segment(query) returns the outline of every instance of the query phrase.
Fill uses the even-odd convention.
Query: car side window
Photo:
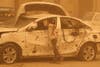
[[[73,27],[70,20],[66,18],[61,18],[61,25],[62,29],[69,29]]]
[[[47,18],[42,20],[37,23],[38,25],[39,26],[35,29],[38,30],[48,30],[48,27],[49,23],[57,23],[54,21],[56,21],[54,17],[50,18]]]
[[[47,30],[47,28],[48,27],[44,26],[43,21],[44,20],[40,21],[37,23],[37,27],[36,30]]]
[[[73,28],[78,29],[87,27],[85,24],[78,20],[73,18],[70,18],[71,22],[73,26]]]
[[[61,23],[62,29],[67,29],[76,28],[80,29],[78,28],[82,28],[86,27],[86,25],[82,23],[78,20],[72,18],[68,18],[62,17],[61,19]]]

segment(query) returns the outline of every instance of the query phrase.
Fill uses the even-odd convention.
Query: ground
[[[43,58],[38,59],[28,58],[23,59],[19,62],[12,64],[0,64],[0,67],[100,67],[100,55],[98,56],[97,57],[94,61],[88,62],[84,62],[80,61],[75,58],[65,58],[65,60],[59,63],[53,63],[51,59]]]

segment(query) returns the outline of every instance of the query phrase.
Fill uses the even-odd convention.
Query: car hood
[[[16,28],[6,28],[0,27],[0,33],[11,32],[15,32],[19,30]]]

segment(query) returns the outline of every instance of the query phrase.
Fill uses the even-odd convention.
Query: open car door
[[[35,23],[37,23],[37,27],[28,31],[26,31],[26,42],[28,49],[27,50],[29,53],[29,55],[36,56],[45,56],[52,55],[53,54],[52,50],[53,50],[50,44],[50,42],[48,32],[48,27],[47,23],[48,23],[52,20],[50,19],[54,17],[49,17],[51,18],[45,18],[40,20]]]
[[[82,23],[78,20],[73,18],[67,17],[62,17],[60,18],[61,24],[62,33],[63,37],[63,41],[62,44],[59,45],[61,54],[70,54],[75,53],[78,49],[78,48],[84,37],[86,33],[85,29],[84,28],[84,24]]]

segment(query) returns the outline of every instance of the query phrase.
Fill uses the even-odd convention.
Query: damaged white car
[[[95,35],[91,34],[91,28],[87,25],[83,23],[84,22],[76,18],[67,16],[63,16],[49,15],[50,16],[41,17],[35,20],[31,20],[30,22],[21,22],[23,23],[17,22],[17,25],[16,23],[15,28],[1,28],[0,31],[0,61],[4,62],[5,63],[13,63],[18,60],[23,56],[27,56],[26,57],[30,56],[37,57],[44,56],[53,57],[54,55],[53,51],[52,46],[50,43],[50,40],[48,34],[48,28],[45,27],[43,23],[45,21],[52,21],[56,23],[56,28],[58,36],[57,46],[60,53],[63,57],[74,57],[76,56],[82,60],[89,61],[95,59],[97,50],[96,39]],[[21,25],[22,24],[24,25]]]

